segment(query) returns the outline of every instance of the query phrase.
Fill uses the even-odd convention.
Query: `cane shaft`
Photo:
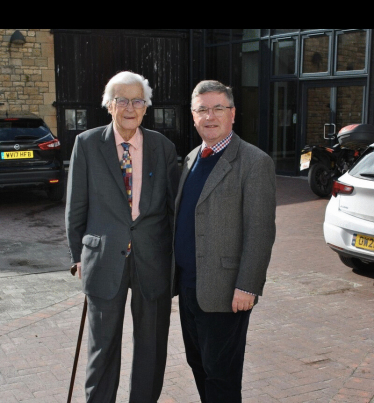
[[[67,403],[71,403],[71,400],[73,391],[76,372],[78,361],[81,344],[83,334],[86,315],[87,309],[87,297],[85,296],[80,327],[78,337],[74,361],[71,378],[69,391]]]

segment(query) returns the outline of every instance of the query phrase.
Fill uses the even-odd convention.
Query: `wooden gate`
[[[69,160],[76,135],[87,129],[108,124],[111,118],[106,109],[101,107],[102,95],[106,84],[113,75],[124,70],[130,70],[147,78],[153,91],[152,106],[148,109],[143,121],[144,127],[160,131],[176,144],[178,155],[184,157],[188,151],[189,141],[189,131],[191,82],[189,80],[189,45],[188,30],[71,30],[53,29],[55,52],[56,76],[56,99],[58,133],[63,147],[64,161]]]

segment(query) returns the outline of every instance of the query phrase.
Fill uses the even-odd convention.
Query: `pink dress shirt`
[[[135,220],[138,216],[140,212],[139,209],[139,204],[141,191],[142,181],[142,170],[143,148],[143,136],[141,131],[138,127],[134,135],[128,142],[130,144],[129,151],[131,157],[132,165],[132,219]],[[123,154],[124,150],[121,144],[124,140],[116,129],[113,124],[113,127],[118,157],[119,161],[122,161]]]

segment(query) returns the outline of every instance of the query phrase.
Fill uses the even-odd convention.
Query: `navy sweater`
[[[205,158],[197,157],[196,161],[184,183],[176,224],[175,243],[175,254],[176,264],[179,271],[180,286],[196,288],[196,264],[195,241],[195,211],[196,205],[206,181],[209,175],[213,169],[224,150]]]

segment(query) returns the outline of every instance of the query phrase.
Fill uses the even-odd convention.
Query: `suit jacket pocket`
[[[96,235],[87,234],[83,237],[82,242],[84,245],[89,247],[94,248],[98,247],[101,239],[101,237]]]
[[[239,269],[240,259],[237,257],[221,257],[221,264],[223,268],[228,269],[233,269],[237,270]]]

